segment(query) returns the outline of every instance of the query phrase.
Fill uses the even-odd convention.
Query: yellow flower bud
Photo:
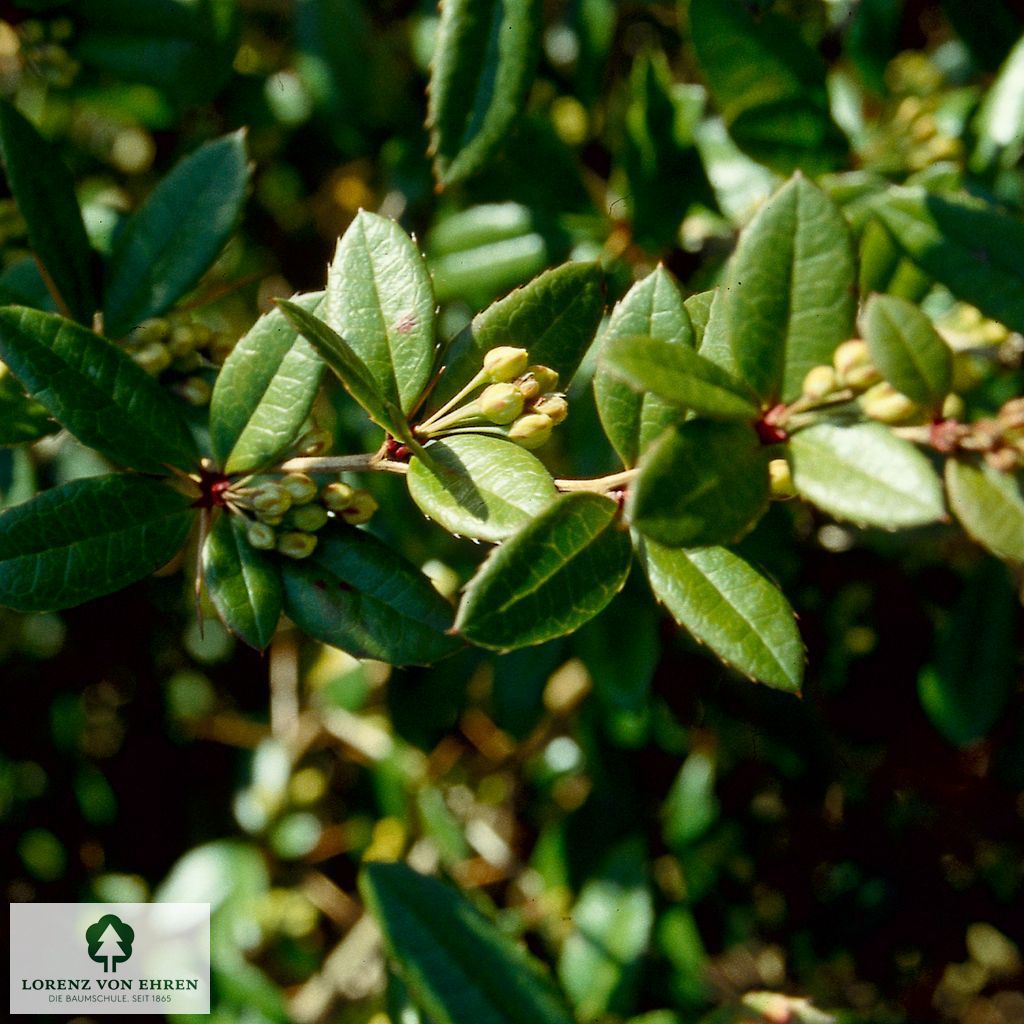
[[[838,386],[838,377],[833,367],[825,365],[818,365],[809,370],[804,379],[802,386],[802,394],[810,399],[817,400],[822,399],[834,392]]]
[[[522,374],[527,367],[528,353],[525,349],[507,346],[499,346],[487,352],[483,360],[483,368],[492,382],[509,382]]]
[[[514,383],[494,383],[483,390],[478,402],[479,413],[494,424],[508,424],[517,418],[522,412],[524,404],[523,392]]]
[[[317,545],[317,538],[312,534],[296,531],[291,531],[280,534],[277,543],[277,550],[287,557],[295,559],[303,559],[309,557],[314,551]]]
[[[254,548],[261,550],[271,550],[275,548],[277,541],[276,533],[270,525],[263,522],[254,522],[249,525],[246,532],[248,543]]]
[[[304,505],[309,503],[317,496],[318,488],[316,484],[308,475],[301,473],[289,473],[281,479],[280,485],[290,496],[294,505]]]
[[[560,424],[567,418],[569,408],[568,403],[562,395],[550,394],[542,397],[533,404],[531,412],[548,416],[554,425]]]
[[[951,393],[944,399],[941,412],[943,418],[947,419],[962,420],[966,411],[965,403],[960,395]]]
[[[516,420],[509,429],[508,438],[526,449],[535,449],[540,447],[549,440],[554,425],[551,419],[547,415],[536,413],[531,413]]]
[[[204,378],[196,376],[187,378],[174,385],[173,389],[181,398],[194,407],[204,407],[209,404],[212,396],[212,389],[209,383]]]
[[[328,509],[335,511],[340,511],[350,506],[356,490],[348,484],[343,482],[334,482],[324,487],[321,493],[321,499]]]
[[[160,342],[152,342],[144,345],[131,353],[133,359],[141,368],[155,377],[169,367],[172,361],[172,357],[166,346]]]
[[[292,496],[287,490],[275,483],[266,483],[259,487],[253,497],[253,507],[261,516],[275,516],[282,515],[288,511],[292,504]]]
[[[170,331],[170,327],[167,321],[161,318],[152,318],[141,322],[131,333],[128,339],[130,345],[139,347],[156,342],[161,342],[166,339]]]
[[[195,352],[198,347],[199,340],[191,326],[185,325],[179,325],[172,329],[167,344],[168,350],[175,359],[182,358]]]
[[[908,397],[898,391],[885,381],[872,387],[858,400],[865,415],[872,419],[888,424],[898,424],[906,421],[920,412],[920,407]]]
[[[356,489],[347,508],[340,510],[339,515],[347,524],[355,526],[364,524],[370,521],[380,506],[368,491]]]
[[[867,344],[861,339],[851,339],[838,346],[833,357],[833,364],[838,375],[840,383],[855,390],[863,390],[880,380],[880,375],[872,362]]]
[[[790,465],[786,459],[774,459],[769,462],[769,470],[771,495],[774,500],[787,500],[795,497],[797,493],[793,480]]]
[[[328,521],[328,513],[326,508],[319,504],[307,504],[296,508],[291,509],[285,518],[286,525],[305,532],[314,533],[322,528]]]
[[[533,375],[540,387],[541,393],[546,393],[554,391],[558,388],[559,381],[559,377],[558,373],[549,367],[537,364],[534,364],[527,367],[527,374]]]

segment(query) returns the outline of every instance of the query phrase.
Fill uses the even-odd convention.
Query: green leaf
[[[632,286],[613,310],[601,337],[604,349],[621,337],[645,335],[676,347],[693,348],[694,331],[680,291],[669,271],[660,265],[654,272]],[[633,466],[651,442],[680,417],[678,408],[653,394],[639,394],[612,373],[610,367],[599,361],[594,376],[593,385],[599,414],[606,433],[625,465]]]
[[[690,547],[731,542],[748,531],[767,508],[769,490],[766,451],[750,426],[719,423],[703,420],[692,420],[672,428],[654,445],[640,463],[640,472],[629,488],[627,511],[631,524],[643,535],[671,547]]]
[[[578,492],[561,496],[531,523],[493,551],[467,586],[456,620],[456,630],[474,644],[502,651],[537,644],[572,632],[603,609],[624,584],[631,559],[629,539],[618,523],[616,502],[595,494]]]
[[[720,808],[715,792],[715,763],[710,751],[696,749],[687,756],[666,798],[663,809],[665,842],[674,851],[682,851],[704,835],[718,817]]]
[[[837,344],[852,336],[854,326],[856,278],[852,244],[846,222],[837,207],[822,191],[801,176],[795,176],[763,206],[744,232],[729,264],[722,297],[731,347],[740,376],[765,402],[788,401],[799,395],[805,374],[814,366],[829,363]]]
[[[0,150],[11,191],[26,222],[30,245],[51,278],[70,315],[80,322],[89,323],[98,305],[92,275],[92,255],[75,192],[73,178],[54,148],[12,105],[5,102],[0,104]]]
[[[301,338],[282,310],[275,309],[259,318],[253,326],[237,343],[218,374],[210,405],[210,435],[214,455],[226,473],[247,473],[272,464],[293,443],[311,411],[321,380],[323,363],[310,343]],[[315,293],[294,298],[293,302],[314,315],[324,295]]]
[[[917,306],[903,299],[886,295],[874,295],[869,300],[862,316],[862,331],[871,353],[872,359],[884,378],[898,390],[919,404],[933,408],[940,407],[952,385],[952,354],[927,317]]]
[[[824,60],[804,41],[798,24],[771,11],[755,11],[743,0],[691,0],[689,7],[690,36],[707,84],[735,143],[750,156],[785,175],[799,168],[815,175],[834,168],[843,162],[848,148],[845,139],[831,118]]]
[[[329,273],[324,308],[325,321],[344,339],[369,370],[380,392],[407,413],[414,408],[431,377],[435,354],[435,301],[426,262],[416,245],[393,220],[361,210],[339,242]]]
[[[359,879],[361,894],[384,934],[384,942],[415,1002],[437,1024],[574,1024],[552,980],[540,963],[499,931],[457,891],[438,880],[421,876],[402,863],[367,863]]]
[[[155,187],[139,209],[126,221],[116,238],[107,272],[104,312],[105,332],[112,337],[121,337],[142,321],[165,312],[198,281],[214,261],[238,223],[249,180],[243,132],[238,132],[205,144],[183,160]]]
[[[562,390],[567,387],[593,339],[604,310],[603,273],[598,265],[590,263],[568,263],[544,273],[481,312],[452,342],[444,358],[446,369],[431,399],[431,407],[437,407],[460,390],[480,369],[484,354],[493,347],[505,345],[523,347],[529,351],[531,363],[549,366],[559,374]]]
[[[183,544],[195,516],[188,498],[159,481],[122,474],[83,478],[45,492],[30,501],[0,513],[0,605],[24,611],[53,610],[70,607],[120,589],[144,577],[170,560]]]
[[[213,603],[228,629],[250,646],[260,650],[266,649],[273,637],[282,610],[283,594],[280,575],[274,561],[267,555],[253,548],[245,538],[245,524],[237,517],[225,513],[218,517],[205,542],[203,553],[203,561],[206,584]]]
[[[296,562],[282,560],[285,612],[306,634],[358,657],[372,658],[398,665],[431,663],[459,648],[458,641],[446,634],[452,624],[452,609],[421,572],[395,552],[392,547],[362,529],[338,526],[321,532],[318,547],[310,558]]]
[[[441,187],[453,184],[474,175],[492,159],[525,106],[538,58],[543,5],[537,0],[448,0],[443,4],[431,67],[428,117],[435,176]]]
[[[1024,564],[1024,486],[1020,474],[1004,473],[990,466],[980,458],[951,458],[946,462],[945,479],[951,508],[969,535],[980,544],[1001,559]]]
[[[648,540],[639,551],[654,593],[676,621],[698,641],[705,644],[722,660],[753,679],[784,691],[799,692],[804,670],[804,649],[792,609],[782,592],[741,557],[721,546],[696,549],[667,548]]]
[[[425,514],[453,534],[491,542],[504,540],[523,527],[555,500],[557,493],[549,472],[534,455],[515,444],[500,438],[476,434],[464,434],[429,444],[430,462],[415,458],[410,461],[407,480],[411,497]]]
[[[909,443],[897,437],[887,428],[879,424],[862,424],[846,427],[823,423],[798,432],[791,439],[789,448],[794,483],[799,494],[831,515],[862,525],[892,529],[918,526],[940,520],[945,514],[941,484],[930,461]]]
[[[32,442],[58,430],[59,426],[50,416],[45,407],[25,395],[17,382],[4,365],[0,363],[0,446],[9,446]]]
[[[697,334],[697,350],[700,355],[716,364],[738,379],[740,374],[732,349],[730,341],[726,307],[721,289],[717,288],[711,291],[692,296],[686,300],[685,305],[690,315]]]
[[[623,1014],[634,1005],[643,959],[648,947],[654,922],[654,909],[644,844],[639,838],[630,838],[619,844],[603,861],[597,872],[584,883],[572,913],[573,929],[565,939],[558,964],[558,975],[575,1008],[578,1020],[592,1021],[608,1013]]]
[[[996,725],[1007,702],[1014,690],[1017,653],[1014,639],[1017,599],[1013,582],[1005,566],[993,559],[986,559],[968,580],[960,598],[938,635],[934,661],[921,672],[918,682],[919,699],[930,721],[948,741],[958,746],[965,746],[983,737]]]
[[[930,194],[921,187],[893,187],[874,202],[874,211],[904,251],[929,275],[944,285],[958,297],[976,306],[988,316],[1000,321],[1013,330],[1024,330],[1024,271],[1019,258],[1024,246],[1024,223],[980,201],[964,197],[953,199]]]
[[[195,445],[173,399],[124,352],[106,340],[60,316],[19,307],[0,308],[0,356],[33,397],[82,442],[94,448],[114,462],[143,472],[160,473],[169,465],[191,471],[197,459]]]
[[[721,420],[754,421],[761,410],[750,392],[729,373],[689,348],[643,336],[620,336],[604,347],[604,360],[608,369],[636,391],[652,393],[681,410],[691,410],[704,417]]]
[[[976,147],[970,159],[971,171],[982,174],[994,164],[1004,167],[1013,167],[1024,152],[1024,38],[1020,38],[1010,52],[992,85],[987,92],[975,118],[973,126],[976,139]]]
[[[297,330],[320,354],[348,391],[374,422],[394,436],[406,437],[408,432],[403,414],[381,391],[379,385],[365,364],[342,337],[313,313],[294,303],[278,299],[278,306]]]

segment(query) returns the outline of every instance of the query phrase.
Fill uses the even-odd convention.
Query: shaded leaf
[[[431,68],[428,117],[435,177],[443,187],[474,175],[491,160],[525,106],[537,62],[541,32],[542,4],[537,0],[448,0],[443,4]]]
[[[846,427],[822,423],[796,433],[791,439],[789,448],[794,483],[799,494],[831,515],[860,524],[892,529],[917,526],[937,521],[945,515],[941,484],[930,461],[910,444],[879,424],[860,424]]]
[[[448,437],[429,446],[430,462],[415,458],[410,461],[407,480],[411,497],[425,514],[453,534],[493,542],[504,540],[523,527],[555,500],[557,494],[551,475],[535,456],[514,443],[488,435],[467,434]]]
[[[123,351],[101,337],[60,316],[19,307],[0,308],[0,355],[32,396],[81,441],[99,451],[114,462],[145,472],[160,473],[169,465],[191,470],[197,458],[195,444],[173,399]]]
[[[696,749],[687,756],[668,793],[663,808],[665,842],[675,851],[681,851],[705,834],[718,817],[720,809],[715,793],[715,766],[714,759],[709,751]]]
[[[27,226],[30,245],[48,273],[71,315],[80,322],[89,324],[98,305],[92,275],[92,255],[75,192],[73,178],[53,146],[9,103],[1,102],[0,107],[0,149],[11,190]]]
[[[245,523],[238,517],[224,513],[218,517],[206,540],[203,552],[205,581],[215,607],[228,629],[252,647],[262,650],[268,646],[274,634],[281,613],[283,600],[281,579],[275,562],[266,554],[253,548],[245,538]]]
[[[0,446],[9,446],[31,442],[61,429],[41,404],[26,396],[16,381],[3,364],[0,364]]]
[[[356,657],[372,658],[395,664],[428,664],[456,650],[460,643],[445,633],[452,626],[452,609],[422,573],[381,540],[360,529],[339,526],[325,530],[313,555],[303,561],[281,561],[286,613],[304,632],[324,643],[341,648]]]
[[[969,535],[999,558],[1024,564],[1024,485],[1019,474],[1006,474],[992,467],[981,459],[967,458],[951,458],[946,462],[945,479],[951,508]]]
[[[766,450],[748,425],[717,423],[705,420],[692,420],[670,429],[650,450],[640,463],[640,472],[629,488],[627,511],[631,524],[643,535],[671,547],[690,547],[731,542],[749,530],[767,508],[769,487]]]
[[[276,309],[260,317],[249,331],[238,341],[219,372],[210,405],[210,436],[214,455],[226,473],[246,473],[270,465],[286,451],[296,438],[310,412],[320,384],[323,363],[313,346],[302,338],[282,310]],[[294,298],[296,304],[314,315],[322,299],[322,292]]]
[[[240,217],[248,183],[248,172],[243,132],[238,132],[207,143],[177,164],[127,220],[115,240],[108,267],[104,305],[104,329],[112,338],[124,335],[142,321],[165,312],[198,281],[215,260],[234,229]]]
[[[144,577],[170,560],[182,545],[195,518],[189,499],[161,482],[133,475],[124,474],[83,478],[45,492],[30,501],[0,513],[0,605],[25,611],[52,610],[70,607],[120,589]]]
[[[532,645],[570,633],[603,609],[624,584],[630,564],[629,538],[618,524],[616,503],[607,498],[586,492],[562,495],[532,522],[492,552],[467,587],[456,620],[456,630],[476,645],[502,650]]]

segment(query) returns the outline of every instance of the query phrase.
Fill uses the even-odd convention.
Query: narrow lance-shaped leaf
[[[367,367],[380,393],[406,413],[414,408],[430,379],[435,357],[435,302],[426,263],[416,244],[393,220],[361,210],[340,240],[330,269],[323,311],[326,322],[343,338]]]
[[[639,551],[655,595],[678,623],[725,662],[755,680],[785,691],[799,692],[804,670],[804,649],[792,609],[782,592],[741,557],[722,547],[687,549],[666,547],[647,540]]]
[[[768,506],[769,488],[766,451],[751,426],[733,423],[719,423],[697,419],[672,427],[650,450],[640,464],[640,472],[630,487],[626,510],[632,525],[643,535],[670,547],[689,547],[732,542],[753,527]]]
[[[509,441],[481,434],[467,434],[448,437],[429,446],[429,463],[417,457],[411,459],[407,479],[410,495],[423,512],[451,533],[480,540],[495,542],[506,539],[544,510],[558,496],[552,478],[541,462],[529,452]]]
[[[794,483],[800,495],[830,514],[860,524],[892,529],[919,526],[939,520],[944,514],[941,483],[929,460],[909,443],[879,424],[862,424],[846,427],[823,423],[800,431],[791,438],[789,449]]]
[[[317,549],[310,558],[295,562],[282,559],[285,612],[306,634],[358,657],[372,658],[395,664],[428,664],[458,649],[459,642],[447,634],[452,624],[452,609],[422,573],[383,542],[362,529],[338,526],[322,531]]]
[[[540,643],[572,632],[604,608],[624,584],[631,560],[629,537],[618,522],[616,502],[589,492],[562,495],[530,524],[494,550],[467,586],[456,620],[456,631],[477,645],[502,651]]]
[[[1024,564],[1024,482],[1019,474],[1002,473],[979,458],[956,458],[947,460],[945,472],[946,487],[951,507],[967,532],[978,542],[998,557],[1012,562]]]
[[[443,4],[431,68],[428,117],[435,175],[441,186],[453,184],[475,174],[492,159],[525,106],[538,57],[542,16],[541,0],[448,0]]]
[[[856,281],[852,244],[845,220],[833,202],[813,184],[797,174],[765,204],[741,235],[739,245],[729,264],[723,294],[728,335],[739,376],[766,402],[788,401],[799,395],[804,377],[813,366],[829,363],[837,345],[852,335],[854,324]]]
[[[245,524],[239,517],[222,513],[217,519],[205,542],[203,556],[205,581],[215,608],[229,630],[251,646],[261,650],[266,648],[272,639],[281,613],[283,599],[280,575],[272,557],[252,547],[245,538]]]
[[[195,444],[173,399],[124,352],[105,339],[60,316],[18,307],[0,308],[0,355],[30,394],[77,438],[119,464],[152,473],[164,472],[166,465],[192,470],[197,459]]]
[[[613,310],[602,335],[602,343],[605,349],[619,337],[644,335],[678,347],[693,347],[694,330],[680,291],[669,271],[660,265],[650,275],[634,284]],[[623,462],[629,466],[634,465],[646,448],[672,423],[681,418],[678,408],[653,394],[640,394],[613,374],[600,360],[594,374],[593,386],[599,414],[604,429]]]
[[[122,588],[154,571],[171,559],[184,542],[195,515],[188,498],[159,481],[127,474],[83,478],[47,491],[28,502],[0,513],[0,605],[24,611],[54,610],[73,606]]]
[[[916,402],[934,408],[940,407],[952,384],[952,355],[949,348],[923,312],[915,305],[903,299],[887,295],[875,295],[868,301],[862,320],[862,330],[873,360],[884,378],[898,390]]]
[[[210,431],[213,454],[227,473],[247,473],[272,464],[293,443],[311,411],[322,376],[323,362],[311,344],[298,336],[298,332],[282,310],[275,309],[260,317],[235,346],[219,372],[210,405]],[[322,299],[322,292],[293,298],[296,304],[314,314]]]
[[[108,268],[104,307],[104,330],[112,337],[121,337],[142,321],[165,312],[198,281],[215,260],[237,224],[249,181],[243,133],[239,132],[205,144],[183,160],[155,187],[139,209],[130,217],[116,237]]]
[[[71,316],[83,323],[90,323],[98,304],[92,278],[92,255],[75,192],[73,178],[52,145],[11,105],[0,102],[0,150],[11,191],[25,220],[30,244]]]
[[[458,892],[440,881],[419,875],[404,864],[369,863],[360,875],[360,889],[369,910],[380,925],[388,952],[395,961],[413,999],[435,1024],[574,1024],[571,1016],[547,971],[522,948],[507,938]]]

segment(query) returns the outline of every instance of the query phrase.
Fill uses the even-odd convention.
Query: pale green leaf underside
[[[1024,563],[1024,489],[1020,475],[1003,473],[980,460],[948,459],[946,466],[946,485],[951,507],[968,534],[998,557],[1009,561]]]

